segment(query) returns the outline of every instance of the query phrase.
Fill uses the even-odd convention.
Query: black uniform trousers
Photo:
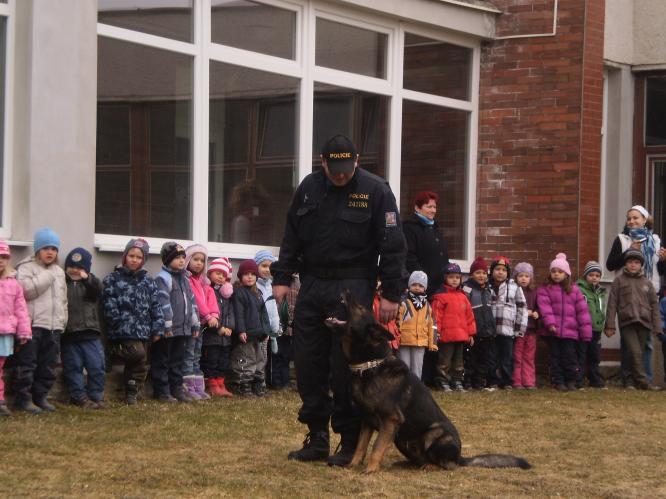
[[[371,310],[374,290],[374,282],[367,279],[324,280],[305,275],[303,276],[295,310],[294,327],[294,356],[298,389],[302,402],[298,417],[299,421],[308,425],[311,431],[328,430],[329,418],[334,432],[344,434],[357,434],[360,430],[360,412],[353,405],[351,395],[351,374],[348,363],[342,351],[341,336],[325,325],[325,319],[332,316],[346,321],[346,310],[341,301],[341,292],[349,289],[359,303]]]
[[[189,336],[180,336],[164,337],[152,344],[151,350],[150,371],[153,387],[153,393],[155,397],[168,394],[174,394],[183,388],[183,367],[186,344]]]

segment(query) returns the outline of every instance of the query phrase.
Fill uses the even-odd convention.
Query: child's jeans
[[[398,350],[398,358],[407,364],[408,367],[420,380],[422,372],[423,360],[426,348],[425,347],[407,346],[401,345]]]
[[[188,336],[186,340],[182,372],[182,376],[189,376],[194,375],[199,376],[203,375],[200,365],[200,361],[202,352],[202,333],[197,337]]]
[[[628,363],[629,376],[625,381],[627,386],[632,385],[638,388],[647,388],[649,383],[645,368],[644,357],[647,341],[651,334],[650,330],[640,324],[634,323],[620,328],[621,339],[624,340],[625,353]]]
[[[474,388],[485,388],[488,377],[489,366],[492,360],[491,352],[494,341],[494,337],[480,337],[477,335],[474,341],[474,345],[470,348],[467,360],[467,364],[464,364],[466,382]]]
[[[160,396],[169,394],[173,395],[179,392],[183,389],[183,373],[182,368],[186,342],[189,337],[183,336],[174,336],[170,337],[163,337],[151,345],[151,360],[150,370],[153,387],[153,394],[155,398]]]
[[[67,341],[62,343],[62,356],[63,378],[72,400],[81,401],[87,398],[98,403],[103,397],[105,378],[104,351],[100,339],[89,339],[77,341]],[[87,385],[85,382],[83,373],[84,367],[87,373]]]
[[[514,347],[513,387],[536,387],[535,362],[535,357],[537,341],[537,335],[531,332],[525,334],[525,336],[515,338]]]
[[[438,361],[435,372],[435,382],[448,384],[457,383],[462,383],[464,370],[463,363],[463,354],[465,342],[438,342]]]

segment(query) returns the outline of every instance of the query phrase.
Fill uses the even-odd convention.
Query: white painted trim
[[[197,51],[196,45],[192,43],[183,42],[159,36],[153,35],[109,25],[98,23],[97,28],[98,35],[123,41],[130,42],[151,47],[180,53],[195,56]]]
[[[314,66],[313,73],[313,79],[318,82],[336,86],[355,89],[375,94],[387,95],[391,95],[392,91],[391,85],[388,81],[371,77],[359,75],[338,70],[318,66]]]
[[[13,185],[13,150],[14,128],[13,124],[14,116],[13,108],[14,100],[14,86],[13,81],[15,74],[14,66],[15,62],[15,29],[14,0],[9,0],[8,4],[0,6],[0,16],[7,17],[5,65],[5,74],[4,83],[5,87],[4,104],[4,113],[2,117],[4,125],[4,145],[2,153],[3,157],[2,170],[3,179],[2,188],[2,215],[0,219],[0,237],[8,239],[12,233],[13,204],[14,200],[12,195]]]
[[[469,91],[471,99],[471,111],[468,124],[468,147],[466,185],[467,215],[465,227],[465,234],[466,242],[464,250],[466,257],[469,262],[473,261],[475,257],[476,225],[476,196],[477,174],[478,150],[479,96],[480,74],[480,45],[473,49],[472,57],[470,87]]]
[[[402,89],[402,98],[409,100],[443,107],[465,111],[473,111],[473,105],[471,101],[467,101],[424,93],[411,90]],[[470,88],[469,90],[471,95],[472,88]]]
[[[258,53],[232,47],[212,43],[207,51],[211,60],[259,70],[298,78],[302,77],[303,71],[301,65],[296,61]]]
[[[488,7],[480,5],[472,4],[467,2],[463,2],[458,0],[438,0],[441,2],[455,5],[466,8],[488,12],[501,15],[502,11],[494,7]]]
[[[302,38],[298,40],[302,55],[301,64],[304,77],[301,81],[299,101],[299,117],[298,142],[299,148],[297,172],[294,189],[313,169],[312,160],[313,144],[314,108],[314,83],[311,70],[314,66],[314,42],[315,38],[314,19],[314,9],[309,2],[303,9],[300,25],[302,30]]]
[[[603,75],[602,104],[601,148],[600,189],[599,210],[599,234],[598,247],[599,249],[597,262],[605,262],[604,250],[606,249],[606,229],[605,218],[607,211],[606,185],[607,179],[607,137],[608,103],[608,70],[604,69]]]
[[[644,64],[631,66],[631,71],[637,73],[647,71],[660,71],[666,69],[666,63],[661,63],[659,64]]]
[[[391,50],[394,54],[393,72],[390,76],[393,97],[390,102],[389,114],[388,139],[388,160],[386,177],[397,201],[398,210],[400,209],[401,189],[402,122],[403,102],[401,95],[403,80],[403,65],[404,53],[403,49],[404,31],[399,29],[393,39]]]

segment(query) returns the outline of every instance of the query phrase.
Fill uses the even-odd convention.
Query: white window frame
[[[195,0],[193,8],[193,44],[97,23],[98,35],[192,56],[193,60],[192,187],[192,238],[207,245],[211,256],[224,255],[233,258],[247,258],[266,246],[207,241],[208,224],[209,128],[209,62],[220,62],[300,79],[297,169],[296,182],[300,181],[312,171],[312,125],[314,89],[315,82],[343,87],[390,97],[386,176],[396,197],[400,200],[402,113],[402,101],[407,100],[469,112],[466,176],[466,208],[464,258],[456,261],[467,269],[474,257],[475,235],[480,49],[480,38],[405,22],[390,17],[314,0],[252,0],[296,12],[296,36],[295,59],[291,60],[208,42],[211,38],[211,0]],[[469,101],[402,89],[403,42],[405,31],[472,49]],[[316,17],[387,34],[386,78],[376,78],[314,65]],[[95,233],[95,246],[101,250],[122,251],[128,238],[142,234],[118,235]],[[168,239],[148,237],[154,252]],[[276,255],[279,247],[269,247]]]
[[[4,239],[11,239],[12,233],[12,206],[14,201],[12,196],[13,172],[13,90],[14,60],[15,0],[8,0],[8,4],[0,4],[0,17],[5,17],[7,21],[6,39],[5,48],[6,52],[5,56],[4,101],[4,114],[1,118],[4,124],[4,147],[2,153],[3,160],[2,169],[2,215],[0,219],[0,236]]]

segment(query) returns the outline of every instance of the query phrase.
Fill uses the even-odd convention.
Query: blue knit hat
[[[38,230],[37,230],[34,236],[34,253],[36,253],[40,250],[46,247],[55,247],[58,251],[60,248],[60,238],[52,229],[48,228],[43,228]]]
[[[254,260],[258,267],[261,263],[266,260],[270,260],[272,262],[273,262],[277,260],[277,258],[267,250],[260,250],[255,254],[254,259]]]
[[[77,247],[70,251],[66,258],[65,263],[65,268],[69,267],[80,268],[84,270],[88,273],[90,272],[92,260],[92,256],[90,252],[83,248]]]

